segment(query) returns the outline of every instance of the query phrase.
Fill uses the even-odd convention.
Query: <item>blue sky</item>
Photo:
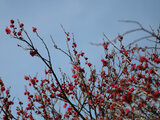
[[[49,47],[53,52],[52,56],[54,60],[53,64],[56,72],[58,72],[57,68],[60,67],[65,71],[69,71],[68,64],[67,58],[61,53],[55,51],[51,45],[51,41],[49,35],[51,34],[56,42],[61,48],[65,48],[65,36],[60,26],[61,23],[68,32],[74,33],[79,49],[82,49],[86,54],[91,62],[96,65],[98,60],[104,55],[101,48],[90,45],[90,42],[101,43],[103,38],[102,33],[106,33],[111,40],[119,34],[117,33],[122,33],[130,29],[135,28],[136,25],[122,23],[117,20],[134,20],[138,21],[148,28],[150,24],[155,29],[160,23],[160,14],[159,16],[160,8],[160,0],[44,0],[0,0],[0,62],[0,76],[4,81],[8,88],[10,85],[14,96],[22,96],[24,91],[24,85],[26,84],[24,80],[24,75],[35,75],[38,71],[39,75],[39,79],[44,76],[40,74],[44,71],[45,67],[41,61],[37,57],[32,58],[27,51],[21,50],[23,49],[17,47],[17,43],[19,44],[20,42],[16,40],[11,38],[5,34],[4,30],[9,24],[10,19],[19,20],[24,23],[26,29],[31,36],[36,45],[39,47],[40,51],[44,54],[44,49],[41,44],[32,32],[32,28],[33,26],[37,27],[39,33],[45,40]],[[130,38],[126,43],[134,39]]]

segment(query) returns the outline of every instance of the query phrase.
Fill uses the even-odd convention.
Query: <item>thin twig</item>
[[[51,60],[51,58],[49,50],[46,44],[43,39],[39,36],[38,32],[36,32],[36,34],[40,40],[41,40],[44,45],[46,50],[47,50],[48,58],[49,58],[49,62],[50,66],[52,65]]]
[[[71,61],[73,61],[70,55],[66,52],[57,46],[54,41],[51,35],[50,35],[52,42],[55,48],[55,49],[59,50],[70,58]]]

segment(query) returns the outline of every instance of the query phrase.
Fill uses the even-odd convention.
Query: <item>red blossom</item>
[[[137,64],[137,69],[141,70],[145,70],[145,67],[143,65],[139,64],[138,66]]]
[[[32,31],[35,32],[37,31],[37,28],[35,27],[34,26]]]
[[[57,93],[57,96],[61,96],[62,94],[61,93]]]
[[[11,30],[7,27],[5,30],[6,33],[9,34],[11,33]]]
[[[106,44],[104,44],[104,49],[107,49],[108,47],[108,45]]]
[[[21,22],[19,26],[22,28],[24,26],[23,22],[22,24]]]
[[[24,77],[25,80],[29,80],[29,77],[27,76]]]
[[[73,43],[72,47],[75,48],[77,47],[77,44],[75,43]]]
[[[71,92],[74,88],[74,87],[71,83],[68,88]]]
[[[92,64],[90,63],[88,63],[89,68]]]
[[[0,86],[3,86],[4,84],[2,80],[0,78]]]
[[[1,91],[5,91],[5,87],[3,85],[1,88]]]
[[[158,64],[160,63],[160,58],[157,58],[153,61]]]
[[[72,75],[72,78],[77,78],[77,75]]]
[[[142,56],[140,56],[139,61],[142,62],[148,62],[148,59],[146,57]]]
[[[123,36],[119,35],[118,38],[119,41],[122,41],[123,40]]]
[[[13,24],[14,24],[14,20],[10,20],[10,23]]]
[[[64,118],[65,117],[69,118],[69,115],[68,114],[64,114]]]
[[[101,85],[104,87],[106,87],[106,84],[102,82]]]
[[[56,96],[53,94],[51,94],[50,97],[53,98]]]
[[[52,73],[51,68],[50,70],[49,68],[48,73]]]
[[[14,25],[12,24],[11,23],[10,28],[14,28]]]
[[[69,112],[73,111],[72,110],[72,107],[68,107],[67,110]]]
[[[155,71],[152,69],[150,69],[149,72],[149,74],[155,74]]]
[[[80,54],[75,55],[78,57],[80,57]]]
[[[33,84],[35,84],[35,82],[36,84],[35,79],[30,79],[30,82]]]
[[[101,61],[103,65],[103,66],[107,66],[108,64],[108,62],[106,60],[102,59],[101,60]]]
[[[152,94],[153,99],[154,98],[157,98],[159,95],[160,97],[160,95],[159,91],[156,91],[156,92]]]
[[[91,105],[93,105],[93,101],[91,99],[89,103]]]
[[[102,71],[101,73],[101,77],[104,78],[105,78],[105,74],[106,76],[105,71]]]
[[[128,115],[128,114],[130,111],[131,110],[127,108],[125,112],[126,115]]]
[[[87,56],[86,58],[85,56],[85,60],[88,60]]]
[[[67,103],[65,103],[63,107],[66,108],[67,107]]]
[[[134,91],[134,87],[132,87],[132,89],[131,87],[129,91],[132,92]]]
[[[38,50],[32,50],[31,49],[30,54],[32,57],[36,55]]]
[[[21,34],[21,32],[18,32],[17,35],[20,36]]]
[[[127,92],[127,94],[122,97],[123,101],[125,101],[127,103],[131,103],[132,101],[132,96],[131,92]]]
[[[84,52],[82,52],[81,54],[82,58],[84,56]]]
[[[122,120],[122,116],[120,116],[116,119],[121,120]]]
[[[68,36],[67,41],[70,41],[70,38]]]
[[[128,53],[129,52],[124,49],[123,51],[124,55],[127,55]]]
[[[77,67],[76,70],[79,71],[81,70],[81,67]]]
[[[3,120],[8,120],[8,116],[4,115],[3,116]]]

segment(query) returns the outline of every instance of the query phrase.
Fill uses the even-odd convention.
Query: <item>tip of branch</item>
[[[118,20],[119,22],[132,23],[136,24],[142,28],[143,28],[141,24],[139,22],[132,20]]]

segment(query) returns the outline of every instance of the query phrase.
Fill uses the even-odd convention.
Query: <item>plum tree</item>
[[[26,44],[25,50],[29,50],[30,56],[40,58],[47,67],[44,74],[48,77],[40,80],[35,76],[24,76],[24,79],[28,82],[28,86],[25,90],[24,95],[28,97],[28,103],[20,101],[16,109],[18,115],[13,115],[12,111],[13,111],[12,107],[14,103],[11,99],[10,90],[5,88],[4,82],[0,78],[0,103],[1,119],[6,120],[14,119],[16,120],[20,119],[24,120],[28,119],[35,120],[35,116],[39,116],[43,119],[48,120],[57,120],[68,119],[77,120],[81,119],[86,120],[108,120],[112,119],[116,120],[131,119],[135,120],[152,119],[160,119],[160,92],[159,94],[160,76],[159,74],[160,70],[160,53],[159,49],[160,41],[160,32],[159,34],[160,26],[155,32],[152,28],[151,31],[144,28],[139,22],[133,21],[122,21],[124,22],[137,24],[138,28],[130,30],[122,34],[118,35],[115,39],[111,40],[104,33],[104,42],[99,44],[95,43],[91,43],[94,45],[103,47],[105,55],[99,62],[101,65],[101,70],[97,70],[89,60],[85,53],[77,50],[77,44],[74,38],[70,33],[66,31],[62,25],[61,26],[66,36],[66,43],[67,49],[66,51],[61,48],[60,49],[51,36],[51,39],[54,47],[68,57],[72,66],[71,76],[69,78],[65,73],[61,72],[62,77],[58,78],[53,68],[52,61],[49,48],[45,42],[38,33],[37,27],[33,27],[33,31],[43,44],[47,52],[47,58],[41,55],[41,54],[35,46],[32,40],[24,28],[24,24],[19,22],[17,28],[14,20],[10,20],[10,27],[5,28],[5,32],[13,38],[18,40]],[[124,42],[125,36],[138,31],[142,31],[147,34],[147,35],[136,40],[124,46]],[[147,46],[136,44],[145,40],[149,41],[151,44]],[[30,87],[34,88],[34,93],[30,92]],[[57,106],[59,100],[64,105]],[[110,50],[109,46],[113,46],[114,49]],[[62,111],[58,111],[57,107],[60,107]],[[19,44],[18,47],[23,47]]]

